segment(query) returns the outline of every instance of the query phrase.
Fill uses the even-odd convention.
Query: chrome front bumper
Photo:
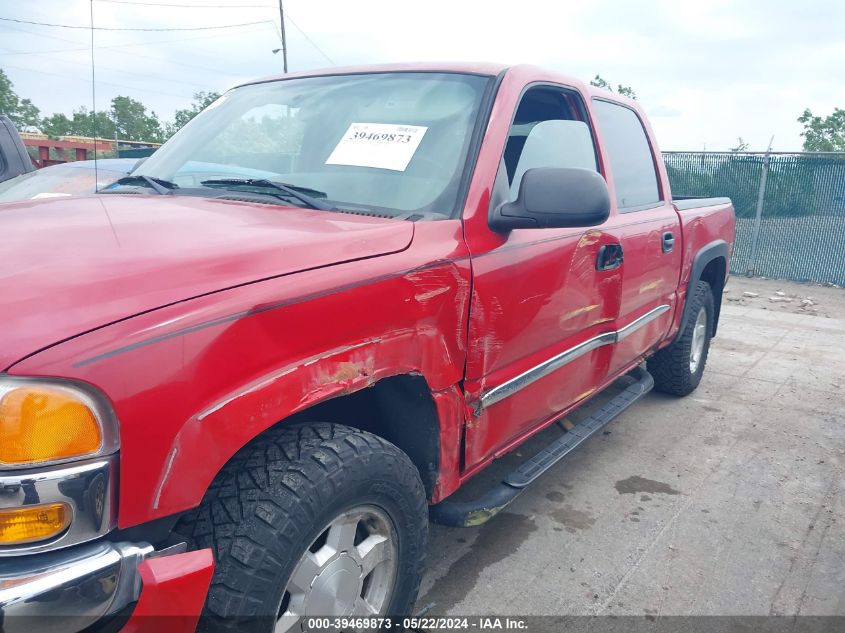
[[[0,472],[0,509],[12,509],[47,503],[62,503],[69,507],[72,515],[72,521],[68,529],[56,537],[39,542],[12,546],[0,546],[0,570],[4,570],[8,559],[15,560],[24,555],[31,555],[60,549],[99,539],[113,529],[117,522],[117,474],[119,455],[114,455],[73,464],[67,464],[30,470]]]
[[[100,541],[50,553],[9,558],[0,558],[0,628],[5,633],[46,633],[57,631],[72,633],[83,629],[103,617],[116,613],[139,598],[141,587],[138,565],[154,552],[153,546],[146,543],[115,543]]]

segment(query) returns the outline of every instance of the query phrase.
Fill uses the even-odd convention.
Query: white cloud
[[[594,2],[435,0],[419,3],[378,0],[285,0],[290,68],[299,70],[329,65],[323,53],[340,65],[417,60],[485,60],[545,65],[586,80],[599,73],[614,84],[631,85],[651,117],[663,149],[727,149],[741,135],[755,149],[763,149],[774,134],[776,149],[800,149],[800,126],[795,120],[806,106],[821,114],[845,105],[845,4],[832,0],[796,4],[787,0],[712,0],[705,2],[598,0]],[[221,90],[246,79],[280,72],[282,59],[270,51],[280,45],[275,28],[269,23],[235,29],[187,32],[96,32],[96,45],[96,49],[98,105],[102,107],[117,93],[139,98],[165,118],[188,103],[196,90]],[[0,64],[12,78],[20,95],[30,97],[44,112],[65,111],[90,102],[89,32],[0,23]],[[147,7],[95,1],[95,22],[102,27],[188,27],[279,19],[274,0],[244,0],[243,4],[268,4],[266,8],[223,9]],[[16,4],[3,17],[87,25],[89,0],[42,0]],[[236,4],[238,0],[178,0],[179,4]],[[43,53],[59,49],[84,49],[65,53]],[[38,51],[42,54],[20,55],[19,51]],[[301,26],[322,54],[299,30]]]

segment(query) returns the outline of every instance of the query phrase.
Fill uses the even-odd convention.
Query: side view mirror
[[[516,201],[502,204],[493,210],[489,222],[492,230],[504,232],[517,228],[548,228],[589,227],[601,224],[608,218],[610,206],[609,192],[604,178],[596,172],[589,169],[543,167],[528,169],[523,175]]]

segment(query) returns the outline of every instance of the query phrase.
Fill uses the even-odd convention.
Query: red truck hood
[[[43,200],[0,205],[0,371],[28,354],[73,336],[164,305],[265,278],[405,250],[413,239],[413,223],[261,204],[184,197],[166,197],[142,195],[101,195],[87,198]]]

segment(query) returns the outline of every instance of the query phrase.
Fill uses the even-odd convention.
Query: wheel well
[[[435,404],[426,380],[420,375],[400,375],[380,380],[370,387],[319,403],[279,423],[314,421],[338,423],[375,434],[390,442],[407,454],[418,470],[429,499],[436,485],[439,466],[440,442],[440,430]]]
[[[719,319],[727,267],[727,263],[724,257],[719,256],[709,261],[703,270],[699,280],[707,282],[713,291],[714,309],[714,315],[711,336],[715,336]]]

